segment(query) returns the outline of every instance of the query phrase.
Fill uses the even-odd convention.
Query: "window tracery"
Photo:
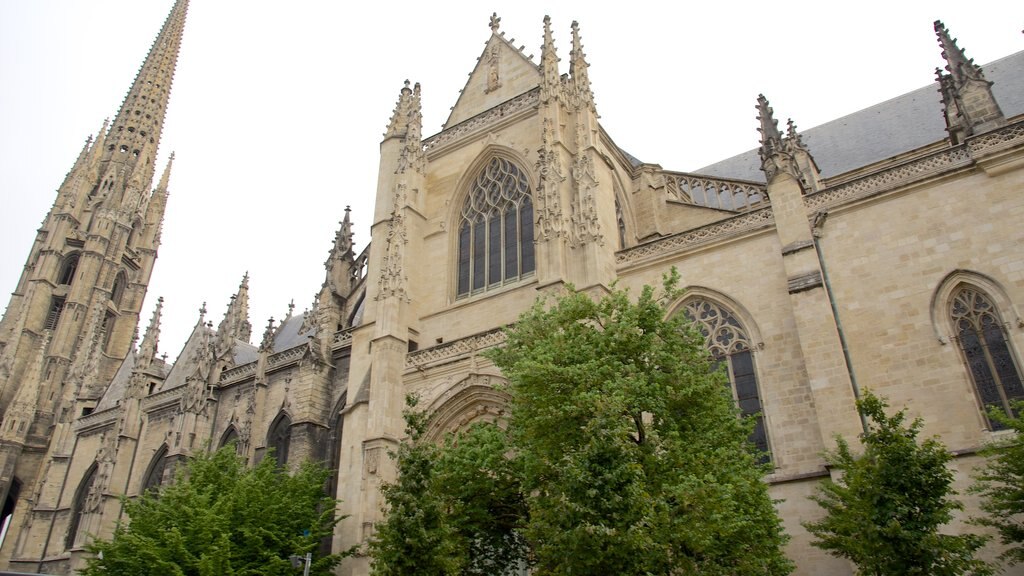
[[[533,208],[530,187],[525,173],[515,163],[500,157],[493,157],[474,181],[463,205],[458,226],[457,269],[457,296],[461,297],[495,288],[520,279],[532,273],[535,267],[533,239]]]
[[[1014,400],[1024,400],[1024,387],[1019,369],[1006,338],[1005,326],[995,305],[988,295],[974,287],[965,285],[958,289],[951,298],[949,311],[955,330],[955,335],[972,380],[979,401],[985,411],[994,406],[1010,415],[1015,414],[1012,404]],[[989,421],[992,430],[1002,428],[996,421]]]
[[[770,460],[770,449],[751,348],[751,342],[743,326],[731,311],[709,300],[695,298],[684,302],[683,315],[693,323],[704,337],[707,348],[713,359],[721,366],[724,362],[731,385],[734,398],[743,417],[755,418],[755,425],[750,440],[765,457],[765,461]]]

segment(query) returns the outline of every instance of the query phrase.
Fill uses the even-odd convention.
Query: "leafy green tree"
[[[254,467],[247,467],[231,444],[213,453],[198,453],[179,473],[174,483],[125,502],[125,511],[130,521],[117,527],[111,540],[96,540],[88,548],[94,554],[83,575],[136,576],[140,574],[160,574],[174,576],[295,575],[288,556],[314,553],[310,573],[326,576],[345,554],[319,555],[321,540],[332,535],[334,525],[341,519],[336,514],[336,501],[325,495],[324,488],[329,472],[319,464],[307,463],[291,475],[277,467],[274,458],[266,457]]]
[[[976,473],[975,483],[971,490],[982,497],[981,509],[989,516],[972,519],[977,524],[994,528],[1003,544],[1009,546],[999,558],[1012,564],[1024,562],[1024,418],[1021,414],[1024,409],[1024,403],[1016,403],[1014,417],[1007,416],[1005,412],[996,408],[991,409],[988,417],[1015,432],[1013,436],[986,449],[982,454],[988,458],[985,466]]]
[[[534,574],[713,575],[762,575],[790,573],[793,564],[781,553],[786,538],[762,477],[765,471],[748,440],[753,422],[739,418],[723,372],[712,370],[703,339],[680,315],[666,319],[665,303],[679,298],[676,271],[666,278],[661,299],[650,286],[643,288],[636,302],[628,292],[617,288],[599,300],[573,290],[549,303],[536,303],[508,332],[506,346],[488,353],[509,380],[511,401],[510,440],[522,473],[522,488],[529,514],[525,530]]]
[[[416,398],[409,398],[410,409],[405,414],[408,438],[400,444],[396,454],[399,478],[381,488],[389,509],[372,542],[373,572],[376,576],[433,575],[501,575],[520,563],[526,552],[521,530],[525,513],[516,461],[507,457],[509,450],[506,432],[494,424],[478,423],[458,435],[450,436],[442,447],[424,439],[428,415],[415,410]]]
[[[827,513],[821,520],[803,524],[816,538],[814,545],[835,555],[851,560],[862,574],[893,576],[909,575],[948,576],[964,574],[991,574],[991,567],[973,556],[987,539],[975,534],[951,535],[939,533],[940,527],[952,520],[954,512],[962,509],[962,504],[954,498],[953,473],[947,466],[953,455],[935,438],[917,441],[923,422],[917,418],[907,426],[905,409],[887,417],[885,401],[868,392],[856,405],[868,422],[868,429],[862,436],[864,453],[857,457],[843,438],[837,437],[837,450],[826,455],[827,462],[843,474],[837,481],[826,480],[813,498]]]

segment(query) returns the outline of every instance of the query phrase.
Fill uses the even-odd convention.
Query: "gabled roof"
[[[804,141],[826,179],[945,139],[947,135],[938,83],[934,83],[800,133]],[[992,90],[999,105],[1008,119],[1024,112],[1024,50],[983,66],[986,78],[993,83]],[[693,171],[708,176],[740,179],[761,182],[765,181],[757,148]],[[794,111],[793,116],[798,116],[799,111]]]
[[[450,127],[479,114],[532,89],[540,84],[541,74],[537,64],[505,38],[503,33],[497,31],[497,25],[492,17],[492,34],[486,45],[443,128]]]

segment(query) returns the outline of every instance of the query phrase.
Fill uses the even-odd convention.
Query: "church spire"
[[[105,158],[123,163],[133,169],[139,165],[143,171],[139,179],[145,185],[152,181],[155,158],[161,135],[172,82],[180,48],[189,0],[177,0],[152,46],[115,118],[108,136]]]
[[[982,69],[967,57],[941,21],[935,20],[934,27],[941,50],[941,55],[946,62],[947,75],[940,69],[936,69],[939,91],[943,101],[945,118],[952,143],[957,145],[967,136],[996,127],[1004,123],[1005,119],[1002,112],[991,91],[992,83],[986,80]]]

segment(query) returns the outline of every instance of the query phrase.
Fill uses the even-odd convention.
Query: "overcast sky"
[[[143,314],[143,330],[158,296],[165,298],[161,351],[176,358],[204,300],[216,325],[246,270],[250,273],[251,321],[257,343],[269,316],[280,319],[294,298],[297,313],[309,307],[324,278],[323,264],[346,205],[351,205],[358,250],[367,242],[378,167],[378,145],[405,79],[422,83],[425,136],[439,131],[491,33],[487,23],[493,10],[501,16],[501,31],[539,57],[544,14],[550,14],[563,73],[568,71],[571,21],[578,19],[601,122],[618,145],[642,160],[676,170],[692,170],[758,146],[754,100],[763,91],[782,122],[790,116],[803,130],[933,82],[935,66],[943,65],[931,22],[941,18],[970,56],[982,64],[1024,48],[1024,19],[1018,3],[982,1],[742,2],[619,2],[519,0],[513,3],[400,1],[347,3],[325,0],[192,0],[160,149],[159,167],[173,149],[176,153],[161,248]],[[86,139],[115,114],[174,0],[0,0],[0,293],[13,291],[37,228]]]

